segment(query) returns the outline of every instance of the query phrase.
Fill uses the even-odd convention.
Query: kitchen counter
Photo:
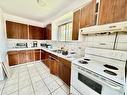
[[[10,51],[17,51],[26,50],[30,50],[41,49],[40,47],[37,47],[33,48],[18,48],[8,49],[8,53]]]
[[[46,48],[40,48],[43,50],[50,53],[62,58],[67,59],[65,60],[72,61],[76,59],[77,58],[72,57],[68,57],[68,55],[62,55],[61,53],[57,53],[52,51],[53,49],[50,50]]]
[[[75,57],[68,57],[71,55],[63,55],[60,53],[55,52],[51,51],[55,49],[48,49],[44,47],[38,47],[34,48],[20,48],[8,49],[8,53],[10,51],[16,51],[27,50],[31,50],[40,49],[55,55],[59,57],[63,58],[69,61],[72,61],[76,59]]]

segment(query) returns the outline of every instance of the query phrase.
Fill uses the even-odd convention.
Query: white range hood
[[[112,32],[110,33],[119,32],[127,32],[127,21],[122,22],[114,23],[103,25],[98,25],[84,28],[80,29],[80,34],[94,34],[101,33]]]

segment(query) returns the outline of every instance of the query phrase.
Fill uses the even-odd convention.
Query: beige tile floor
[[[68,95],[69,93],[69,87],[59,78],[53,75],[51,75],[49,69],[42,63],[44,62],[33,62],[29,63],[18,65],[14,67],[11,67],[12,75],[10,79],[7,79],[3,81],[0,81],[0,95]]]

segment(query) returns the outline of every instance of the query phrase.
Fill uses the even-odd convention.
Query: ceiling
[[[73,4],[79,2],[82,4],[82,2],[90,1],[88,0],[43,0],[45,4],[44,6],[39,5],[37,2],[37,0],[0,0],[0,6],[3,10],[4,11],[9,14],[15,15],[21,17],[37,21],[42,22],[44,22],[54,17],[58,14],[65,9],[70,8],[71,5],[75,5],[76,7],[76,4]]]

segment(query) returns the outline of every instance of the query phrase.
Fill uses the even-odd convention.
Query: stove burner
[[[79,61],[81,64],[88,64],[88,62],[83,60]]]
[[[90,59],[84,58],[84,60],[89,61],[90,61]]]
[[[104,70],[105,73],[115,76],[117,76],[117,74],[113,72],[108,70]]]
[[[107,68],[115,70],[118,70],[118,68],[107,64],[103,65]]]

